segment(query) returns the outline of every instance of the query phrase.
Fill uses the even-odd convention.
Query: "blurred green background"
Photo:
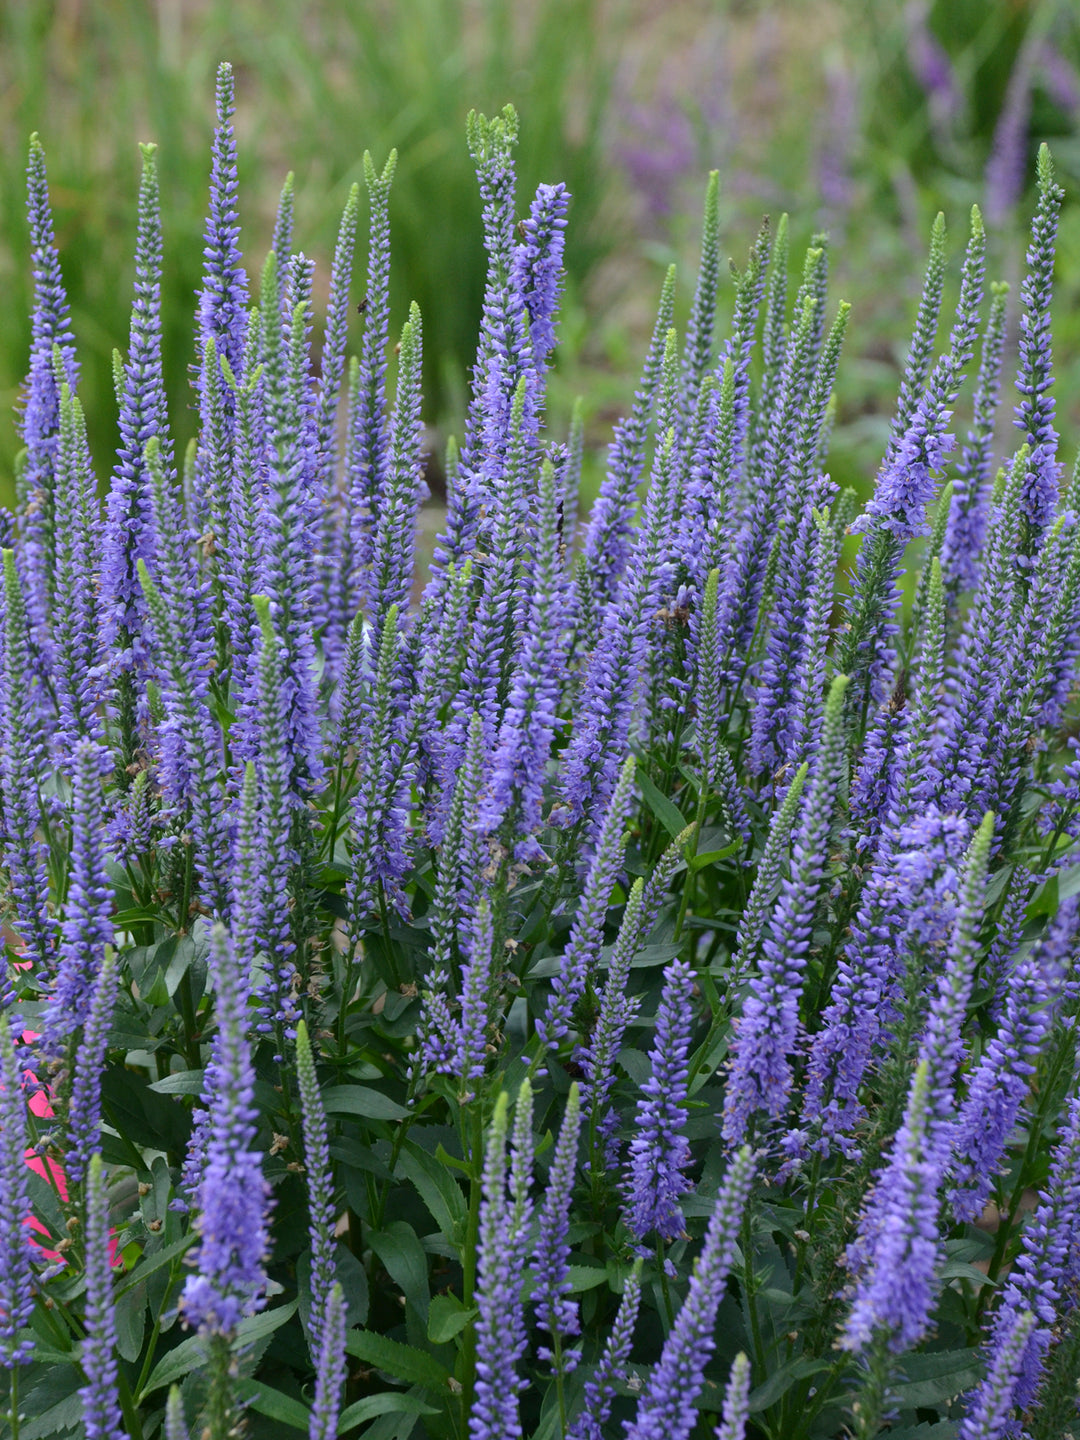
[[[37,129],[46,148],[61,254],[83,366],[82,386],[98,473],[107,475],[116,438],[110,353],[127,342],[139,139],[158,141],[166,254],[163,307],[172,420],[182,444],[195,428],[189,378],[217,61],[230,58],[236,68],[244,251],[253,275],[262,263],[285,170],[297,172],[297,243],[316,259],[323,288],[340,211],[367,147],[380,164],[392,145],[401,154],[391,204],[396,322],[414,297],[424,313],[426,409],[434,447],[459,421],[479,316],[483,274],[479,202],[464,139],[465,112],[513,101],[521,115],[520,207],[539,180],[565,179],[574,195],[567,249],[567,292],[550,407],[555,426],[565,425],[575,394],[585,397],[592,484],[611,425],[632,391],[664,264],[679,260],[683,314],[688,303],[705,172],[720,169],[727,249],[740,262],[764,212],[791,211],[794,249],[822,225],[833,235],[835,292],[854,302],[833,458],[836,478],[866,486],[873,474],[915,303],[932,213],[946,209],[957,270],[970,203],[984,202],[992,240],[991,274],[1020,282],[1035,147],[1049,139],[1068,196],[1061,226],[1055,335],[1063,432],[1080,426],[1080,14],[1075,0],[726,0],[337,0],[8,0],[0,6],[0,275],[5,311],[0,333],[0,493],[9,497],[17,438],[12,412],[28,361],[30,284],[23,194],[26,138]]]

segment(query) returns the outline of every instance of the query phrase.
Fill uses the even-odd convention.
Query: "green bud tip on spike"
[[[273,627],[270,612],[270,598],[264,595],[253,595],[251,599],[259,625],[264,643],[270,644],[276,642],[276,634]]]
[[[369,192],[379,190],[384,191],[388,190],[395,174],[398,156],[397,149],[391,149],[381,173],[377,171],[370,151],[364,151],[363,161],[364,179]]]

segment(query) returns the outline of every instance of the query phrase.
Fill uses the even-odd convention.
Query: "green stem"
[[[476,1264],[479,1230],[479,1216],[482,1186],[483,1148],[483,1124],[481,1106],[477,1103],[472,1108],[472,1132],[470,1150],[471,1173],[469,1203],[465,1241],[462,1254],[463,1288],[463,1304],[467,1310],[472,1306],[476,1282]],[[475,1373],[475,1327],[471,1324],[465,1331],[462,1352],[463,1368],[461,1400],[462,1433],[466,1433],[472,1405]]]
[[[209,1338],[207,1354],[207,1366],[209,1374],[209,1386],[206,1415],[207,1423],[204,1433],[206,1440],[229,1440],[232,1428],[234,1366],[229,1340],[220,1334]]]
[[[692,890],[696,881],[696,875],[692,868],[692,861],[696,857],[708,798],[707,786],[703,775],[698,801],[693,830],[684,852],[687,864],[687,872],[684,883],[674,930],[673,940],[676,945],[680,942],[690,899]]]
[[[560,1440],[565,1440],[567,1421],[567,1412],[565,1395],[561,1339],[561,1335],[557,1332],[552,1336],[553,1363],[560,1423]]]
[[[19,1366],[12,1366],[10,1386],[10,1417],[12,1440],[18,1440],[19,1434],[19,1409],[18,1392]]]
[[[856,1440],[872,1440],[880,1433],[888,1388],[889,1369],[887,1356],[885,1332],[879,1331],[874,1338],[868,1358],[868,1371],[865,1382],[853,1409],[856,1428],[855,1432]]]
[[[665,1265],[664,1246],[663,1239],[657,1238],[657,1263],[658,1267],[665,1314],[665,1330],[670,1332],[675,1320],[673,1301],[671,1297]]]
[[[741,1227],[741,1238],[743,1253],[743,1280],[750,1322],[752,1342],[754,1351],[752,1373],[759,1376],[764,1372],[764,1347],[757,1305],[755,1280],[753,1276],[751,1207],[749,1201],[744,1210]]]

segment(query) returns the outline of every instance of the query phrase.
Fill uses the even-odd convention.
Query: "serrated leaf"
[[[905,1378],[891,1389],[901,1409],[934,1407],[948,1402],[977,1383],[983,1376],[985,1369],[984,1356],[978,1348],[944,1352],[935,1352],[906,1356],[902,1362]]]
[[[429,1339],[436,1344],[447,1343],[468,1326],[478,1313],[477,1307],[465,1307],[458,1297],[450,1295],[440,1295],[432,1298],[430,1303],[427,1332]]]
[[[444,1390],[448,1387],[449,1373],[444,1366],[429,1353],[401,1343],[369,1330],[352,1330],[347,1333],[346,1348],[350,1354],[406,1384],[417,1384],[436,1391]]]
[[[181,1379],[204,1363],[205,1356],[203,1343],[198,1335],[187,1338],[162,1357],[152,1372],[138,1399],[143,1398],[161,1388]],[[268,1337],[290,1320],[297,1310],[299,1302],[295,1299],[288,1304],[243,1320],[237,1328],[236,1347],[253,1346]]]
[[[406,1140],[397,1159],[395,1170],[415,1187],[440,1231],[451,1240],[463,1233],[467,1215],[467,1202],[461,1189],[442,1162],[415,1142]]]
[[[363,1086],[346,1085],[334,1087],[324,1093],[324,1106],[327,1114],[342,1115],[385,1120],[400,1120],[408,1117],[408,1110],[378,1090]]]
[[[27,1418],[19,1427],[20,1440],[43,1440],[47,1437],[65,1431],[82,1432],[82,1403],[78,1392],[83,1382],[81,1371],[74,1366],[54,1368],[25,1396],[20,1394],[20,1409]]]

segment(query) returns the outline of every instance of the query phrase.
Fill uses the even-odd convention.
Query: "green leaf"
[[[778,1368],[764,1383],[751,1393],[749,1400],[749,1410],[753,1414],[769,1408],[778,1400],[798,1381],[814,1374],[831,1368],[830,1363],[824,1360],[815,1360],[810,1357],[799,1357]]]
[[[62,1431],[81,1431],[82,1404],[78,1391],[84,1382],[80,1370],[73,1363],[63,1366],[51,1366],[42,1379],[27,1393],[20,1392],[20,1410],[29,1418],[19,1427],[20,1440],[39,1440]]]
[[[236,1383],[237,1398],[249,1408],[269,1418],[280,1422],[305,1434],[309,1432],[311,1413],[307,1407],[299,1401],[255,1379],[241,1378]]]
[[[941,1279],[946,1280],[957,1278],[962,1278],[971,1281],[977,1288],[995,1285],[987,1274],[968,1262],[958,1259],[951,1259],[946,1261],[941,1273]]]
[[[346,1085],[334,1087],[324,1093],[324,1106],[327,1114],[346,1115],[385,1120],[402,1120],[410,1114],[408,1110],[378,1090],[363,1086]]]
[[[407,1139],[398,1157],[395,1170],[415,1187],[439,1229],[448,1239],[459,1241],[463,1237],[467,1214],[467,1203],[462,1190],[442,1162],[415,1142]]]
[[[446,1368],[429,1353],[401,1343],[369,1330],[353,1330],[348,1332],[346,1339],[346,1350],[355,1357],[406,1384],[418,1384],[435,1391],[447,1390],[450,1376]]]
[[[386,1392],[381,1394],[365,1397],[346,1408],[340,1415],[338,1433],[341,1434],[358,1425],[378,1416],[390,1413],[403,1413],[421,1415],[433,1415],[439,1413],[438,1409],[427,1404],[418,1397],[408,1394]]]
[[[37,1170],[28,1168],[26,1174],[31,1210],[35,1218],[47,1226],[51,1235],[58,1240],[66,1235],[64,1215],[56,1191]],[[57,1173],[54,1165],[53,1174]]]
[[[948,1402],[977,1383],[984,1374],[984,1360],[982,1352],[976,1348],[945,1352],[935,1352],[906,1356],[903,1362],[905,1379],[894,1386],[892,1391],[901,1409],[935,1407]]]
[[[645,804],[660,822],[671,837],[675,839],[686,829],[687,821],[669,798],[665,796],[645,772],[643,767],[639,766],[636,772],[635,779]]]
[[[185,1236],[169,1245],[143,1256],[133,1268],[128,1279],[118,1287],[116,1294],[117,1300],[121,1299],[128,1291],[141,1284],[153,1273],[182,1255],[195,1243],[197,1236],[196,1231],[189,1231]]]
[[[403,1221],[394,1221],[383,1231],[368,1234],[369,1243],[402,1293],[426,1323],[429,1303],[427,1257],[412,1227]]]
[[[147,1296],[145,1284],[140,1280],[139,1284],[128,1288],[122,1297],[118,1297],[115,1307],[115,1321],[117,1350],[123,1359],[132,1363],[137,1360],[141,1351],[147,1310]]]
[[[691,873],[696,873],[707,866],[718,862],[739,852],[743,846],[742,840],[738,839],[722,848],[696,854],[688,858],[688,868]]]
[[[579,1265],[569,1265],[568,1270],[568,1275],[571,1293],[581,1293],[598,1287],[608,1282],[608,1272],[606,1266],[598,1267]]]
[[[200,1337],[196,1335],[182,1341],[162,1358],[154,1368],[138,1399],[140,1401],[151,1393],[180,1379],[205,1362],[205,1351]],[[285,1305],[243,1320],[237,1330],[237,1347],[252,1346],[265,1339],[290,1320],[297,1310],[298,1302],[294,1300]]]
[[[429,1339],[436,1344],[447,1343],[467,1327],[478,1313],[477,1307],[465,1307],[460,1299],[453,1295],[438,1295],[431,1300],[429,1313],[427,1334]]]
[[[888,1430],[888,1440],[955,1440],[959,1424],[958,1420],[945,1420],[936,1422],[924,1422],[916,1426]]]
[[[169,997],[172,998],[182,979],[187,973],[196,957],[196,950],[194,941],[190,935],[172,937],[163,942],[158,951],[158,961],[165,964],[164,976],[165,984]]]
[[[168,1095],[198,1095],[202,1093],[204,1073],[201,1069],[178,1071],[151,1083],[149,1089],[156,1093]]]
[[[185,1152],[190,1129],[190,1118],[185,1108],[175,1103],[171,1098],[153,1093],[143,1075],[123,1066],[112,1066],[105,1074],[102,1087],[103,1105],[108,1123],[136,1146],[160,1150],[179,1155]]]

